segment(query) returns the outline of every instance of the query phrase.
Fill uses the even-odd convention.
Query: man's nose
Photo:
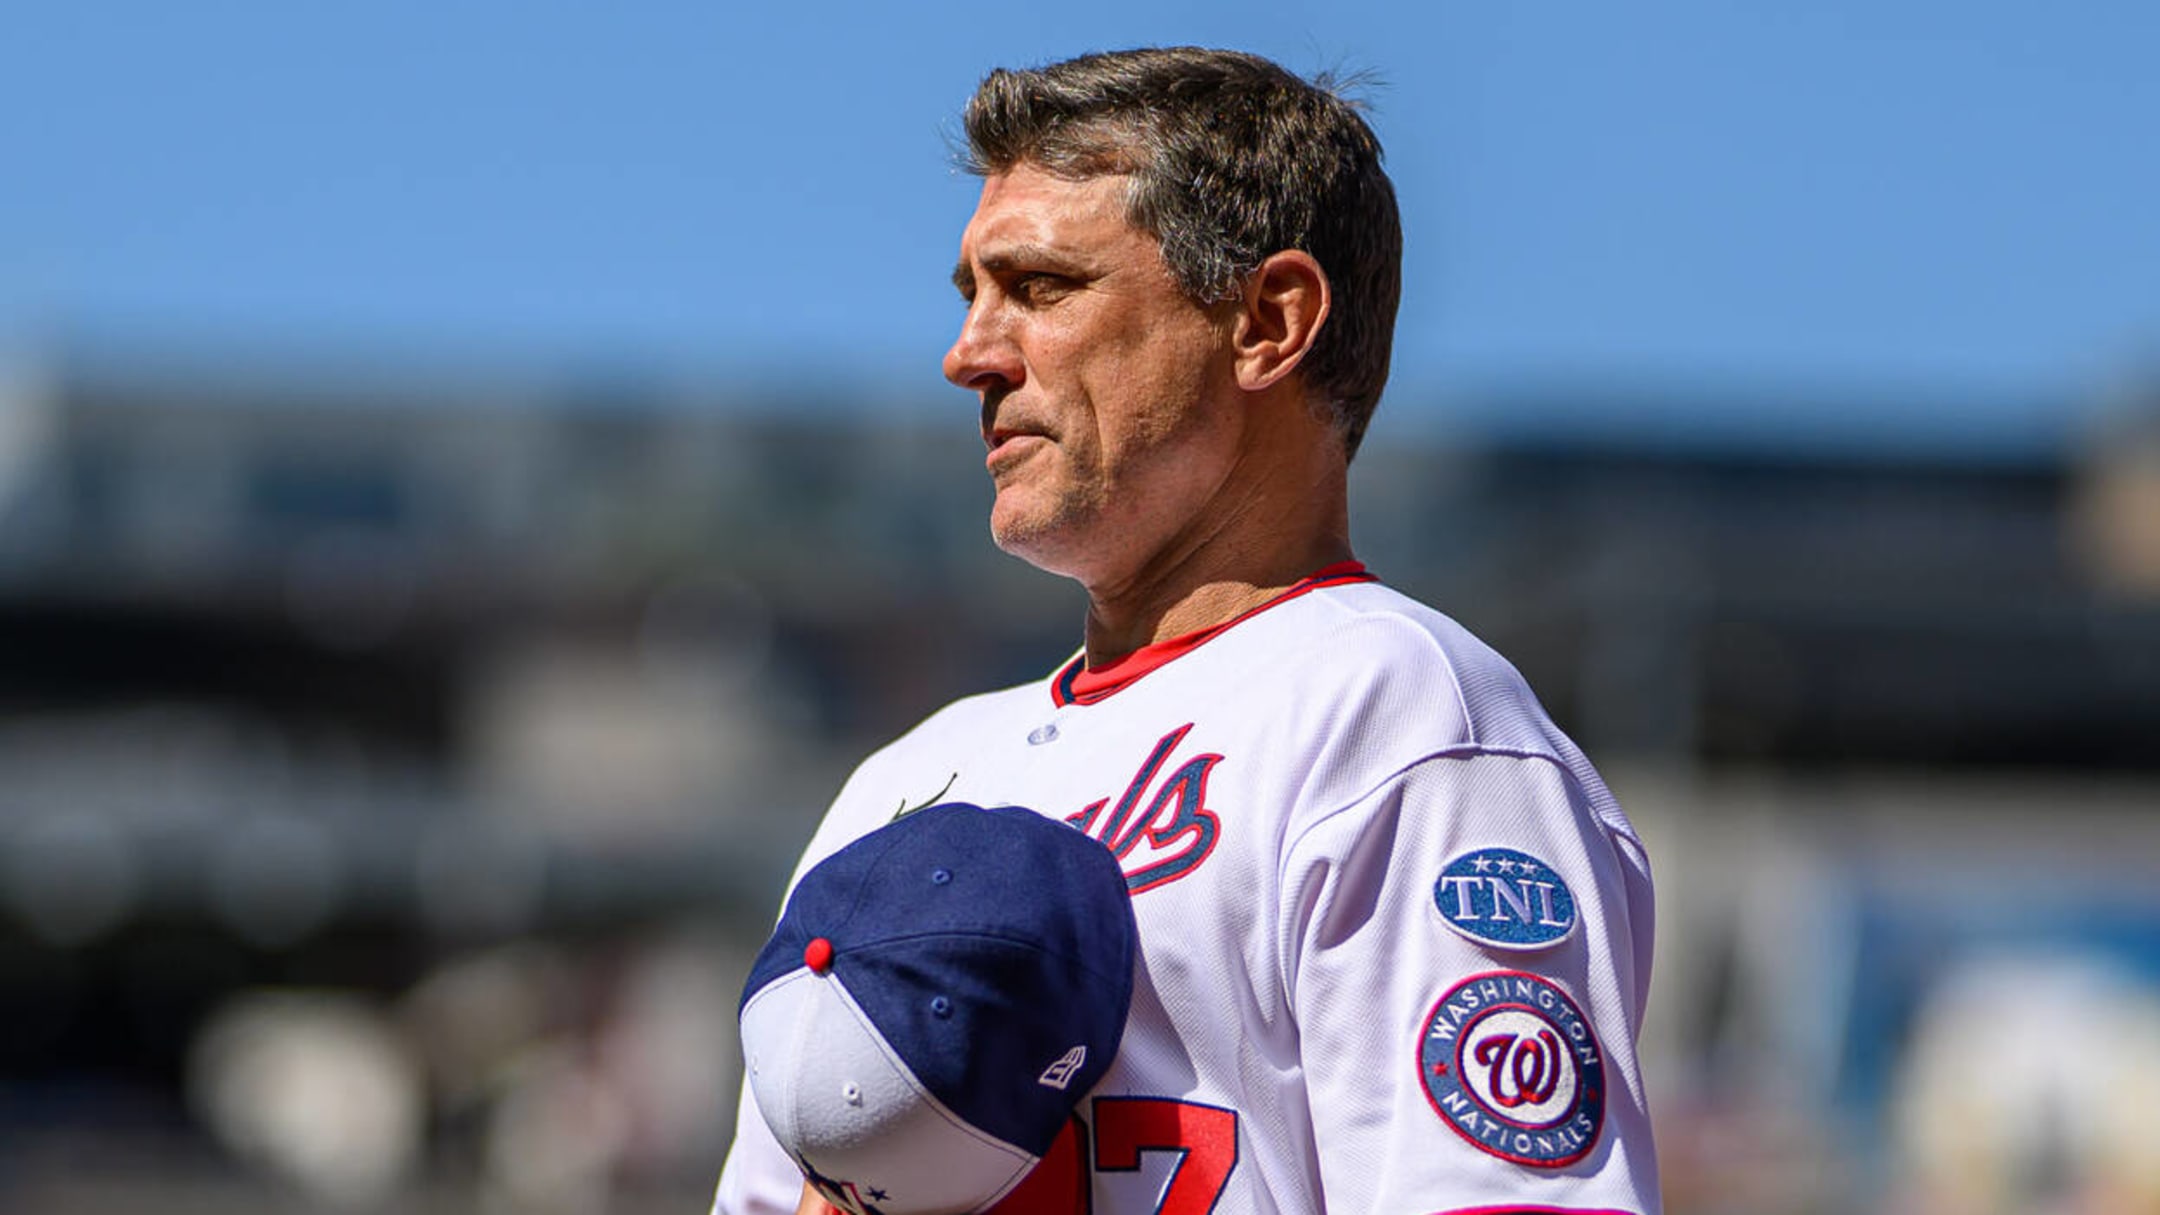
[[[1016,344],[998,321],[988,301],[979,297],[970,307],[954,343],[943,357],[943,374],[948,381],[959,387],[976,392],[1017,385],[1022,377],[1022,364]]]

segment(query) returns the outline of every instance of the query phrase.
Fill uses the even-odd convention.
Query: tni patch
[[[1523,951],[1542,949],[1567,939],[1574,931],[1578,913],[1572,894],[1553,867],[1527,853],[1505,847],[1488,847],[1465,853],[1446,864],[1433,889],[1434,904],[1449,927],[1474,942],[1500,950]]]
[[[1606,1088],[1601,1048],[1585,1015],[1561,989],[1544,977],[1516,971],[1496,971],[1467,978],[1443,995],[1425,1019],[1418,1055],[1421,1084],[1435,1112],[1469,1144],[1491,1155],[1533,1168],[1560,1168],[1582,1159],[1594,1147],[1604,1120]]]

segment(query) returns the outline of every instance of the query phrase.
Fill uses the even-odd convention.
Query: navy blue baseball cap
[[[1118,862],[1101,843],[1071,826],[1024,808],[945,803],[911,813],[842,848],[803,875],[751,973],[739,1009],[750,1088],[764,1120],[813,1185],[842,1210],[890,1215],[983,1211],[1012,1189],[1040,1159],[1117,1054],[1133,990],[1138,941],[1129,895]]]

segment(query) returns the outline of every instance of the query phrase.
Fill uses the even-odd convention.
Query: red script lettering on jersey
[[[1065,819],[1102,842],[1120,859],[1130,893],[1135,895],[1176,880],[1195,870],[1214,849],[1219,829],[1218,817],[1206,806],[1208,776],[1224,756],[1204,752],[1171,764],[1173,756],[1194,725],[1188,722],[1160,738],[1116,800],[1104,797]]]

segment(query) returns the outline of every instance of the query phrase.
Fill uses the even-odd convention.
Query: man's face
[[[1158,241],[1125,220],[1126,176],[1067,181],[1025,163],[985,181],[977,210],[964,232],[954,279],[969,307],[958,338],[943,360],[947,379],[979,395],[987,468],[996,490],[990,525],[998,546],[1043,568],[1077,578],[1092,589],[1134,581],[1155,560],[1173,557],[1182,537],[1200,538],[1232,468],[1242,423],[1224,328],[1181,293],[1160,257]]]

